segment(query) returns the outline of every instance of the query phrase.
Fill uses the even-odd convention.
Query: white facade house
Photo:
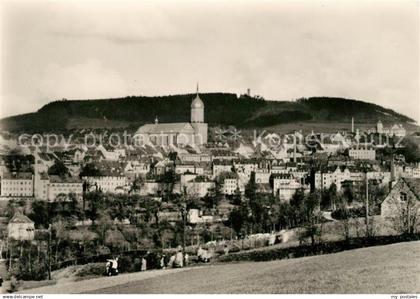
[[[343,169],[342,171],[338,166],[334,171],[330,171],[326,172],[317,171],[315,174],[315,188],[318,189],[328,189],[333,184],[337,185],[337,190],[341,190],[341,183],[347,180],[351,180],[351,174],[348,168]]]
[[[213,166],[213,177],[216,177],[223,173],[227,172],[231,172],[234,165],[226,163],[228,164],[223,163],[221,164],[214,163]]]
[[[271,174],[269,170],[267,169],[257,169],[255,173],[255,182],[258,184],[268,184]]]
[[[34,177],[34,196],[36,199],[43,200],[48,200],[48,187],[50,182],[49,177],[46,172],[41,172],[41,173],[36,171]]]
[[[33,197],[34,193],[33,175],[30,173],[4,173],[1,182],[1,195],[7,197]]]
[[[349,149],[349,157],[359,160],[375,160],[376,158],[376,153],[375,149],[361,148],[352,148],[354,149]]]
[[[132,176],[131,175],[136,177],[139,176],[144,176],[148,173],[150,172],[150,164],[149,162],[137,161],[128,161],[124,169],[124,173],[125,173],[130,176]]]
[[[239,163],[234,163],[234,168],[237,174],[243,174],[243,176],[247,178],[247,180],[248,182],[251,176],[251,173],[256,171],[258,167],[258,164],[256,163],[249,163],[243,162],[245,163],[237,162]]]
[[[113,175],[111,176],[90,176],[82,177],[82,179],[88,183],[90,187],[90,190],[101,190],[102,192],[117,193],[120,191],[117,191],[127,185],[127,180],[126,176],[122,175]]]
[[[391,134],[396,136],[397,137],[402,137],[406,136],[406,130],[403,126],[402,124],[395,124],[391,127],[390,132]]]
[[[289,174],[282,174],[275,176],[273,179],[273,194],[281,200],[284,201],[290,201],[297,190],[303,188],[304,192],[308,192],[309,188],[305,185],[302,184],[291,175]]]
[[[49,181],[47,188],[47,198],[49,201],[53,201],[60,195],[64,195],[68,197],[71,193],[74,195],[76,199],[81,199],[83,194],[83,185],[82,181],[76,178],[60,178],[59,176],[51,175]]]
[[[34,239],[35,231],[35,226],[33,221],[26,216],[20,213],[16,213],[11,219],[8,224],[7,228],[8,234],[8,238],[10,239],[22,241],[27,240],[32,240]]]
[[[233,195],[238,187],[238,179],[236,178],[225,178],[223,182],[222,189],[222,193],[226,195]]]
[[[188,153],[179,153],[178,156],[181,161],[186,164],[192,162],[196,163],[207,162],[211,162],[212,158],[210,154],[202,153],[190,153],[186,152]]]

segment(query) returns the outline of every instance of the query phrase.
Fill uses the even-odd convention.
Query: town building
[[[4,173],[1,182],[1,196],[10,197],[33,197],[34,193],[33,175],[30,173]]]
[[[222,193],[226,195],[233,195],[239,187],[238,180],[236,177],[230,176],[225,178],[224,178],[222,186]]]
[[[215,188],[215,182],[203,176],[198,176],[195,178],[185,183],[186,189],[187,194],[194,197],[195,198],[202,198],[206,196],[211,190]]]
[[[273,176],[273,195],[277,197],[283,201],[290,201],[298,189],[302,189],[308,193],[309,189],[306,185],[302,184],[297,180],[290,174],[278,174]]]
[[[376,133],[399,137],[404,137],[406,134],[406,130],[403,126],[402,124],[395,124],[392,126],[388,128],[383,126],[382,122],[380,120],[377,122],[376,129]]]
[[[255,173],[255,182],[258,184],[268,184],[270,179],[271,174],[269,169],[257,169]]]
[[[182,146],[189,145],[202,145],[207,144],[208,126],[204,121],[204,104],[199,95],[198,86],[197,87],[197,92],[195,97],[191,104],[191,121],[182,123],[159,123],[157,116],[154,124],[147,124],[140,127],[135,134],[135,142],[140,145],[150,143],[161,146],[178,145]]]
[[[198,163],[205,162],[210,163],[212,159],[211,155],[208,153],[194,153],[188,152],[186,153],[179,153],[178,156],[182,163],[183,163],[187,164],[192,162],[194,163]]]
[[[115,193],[120,193],[117,191],[127,185],[127,177],[122,174],[108,174],[110,175],[96,176],[86,176],[81,179],[88,184],[90,191],[96,190],[104,192]]]
[[[49,182],[50,182],[48,174],[45,172],[39,172],[35,169],[34,182],[34,196],[36,199],[43,200],[48,200],[48,190]]]
[[[351,175],[350,170],[346,167],[335,167],[337,168],[333,171],[329,170],[325,171],[317,171],[315,174],[315,188],[318,189],[328,189],[332,184],[336,184],[337,190],[341,190],[341,186],[343,182],[347,181],[351,181]]]
[[[398,137],[405,137],[406,135],[406,130],[403,126],[402,124],[395,124],[391,127],[390,132],[390,134],[395,136]]]
[[[9,239],[21,241],[30,241],[34,239],[35,226],[32,220],[26,216],[18,212],[14,214],[14,215],[10,220],[7,227],[8,237]]]
[[[227,161],[216,161],[218,162],[214,162],[212,167],[213,171],[213,178],[217,177],[218,176],[223,173],[227,172],[231,172],[233,170],[233,166],[231,162]]]
[[[400,178],[394,185],[384,200],[381,205],[381,216],[387,218],[391,218],[400,217],[404,215],[408,216],[408,213],[415,213],[417,219],[420,215],[420,178]],[[408,211],[405,209],[411,209]]]
[[[150,172],[151,166],[150,162],[146,161],[140,161],[135,160],[131,161],[128,161],[125,166],[124,168],[124,172],[127,176],[137,178],[135,177],[144,176]]]
[[[351,148],[353,149],[349,149],[349,157],[358,160],[375,160],[376,158],[376,153],[375,149],[369,148]]]
[[[68,199],[70,195],[73,195],[76,200],[80,200],[83,195],[83,184],[81,180],[77,178],[71,177],[60,177],[52,174],[49,178],[49,183],[47,189],[48,190],[47,197],[48,201],[53,201],[59,196],[64,196]]]
[[[252,172],[256,173],[255,172],[258,167],[258,164],[255,162],[237,161],[239,162],[234,162],[234,166],[235,172],[239,175],[243,176],[244,180],[246,183],[250,180],[251,174]]]
[[[204,173],[204,169],[197,164],[177,164],[175,167],[175,173],[179,174],[188,173],[192,173],[196,174],[201,175]]]

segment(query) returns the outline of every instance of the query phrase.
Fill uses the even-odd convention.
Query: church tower
[[[197,89],[196,96],[192,102],[191,105],[191,123],[203,123],[204,121],[204,104],[200,98],[199,95],[199,88],[197,83]]]
[[[194,139],[194,143],[198,145],[206,144],[208,136],[208,127],[207,123],[204,123],[204,105],[203,101],[199,98],[199,88],[197,83],[196,97],[193,100],[191,104],[191,125],[194,129],[195,133]]]

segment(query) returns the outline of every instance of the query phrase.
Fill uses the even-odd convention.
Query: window
[[[400,200],[405,202],[406,200],[407,202],[407,194],[403,192],[401,192],[400,195]]]

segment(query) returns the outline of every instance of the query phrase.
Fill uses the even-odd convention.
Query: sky
[[[303,97],[324,96],[352,98],[374,103],[404,114],[420,122],[419,71],[419,1],[349,1],[322,1],[318,0],[276,1],[215,0],[193,1],[136,1],[132,0],[114,1],[95,0],[81,1],[18,1],[2,0],[1,5],[1,94],[0,117],[35,111],[50,101],[60,99],[83,99],[121,97],[132,95],[164,95],[194,92],[197,81],[202,92],[222,92],[245,93],[249,87],[252,94],[260,95],[269,100],[292,100]]]

